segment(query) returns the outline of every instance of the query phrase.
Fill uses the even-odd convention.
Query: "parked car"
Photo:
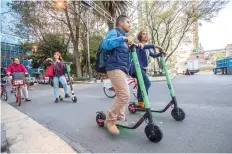
[[[40,84],[48,84],[49,82],[49,77],[40,77],[37,82]]]

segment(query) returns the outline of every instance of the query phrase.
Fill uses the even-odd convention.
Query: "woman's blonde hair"
[[[57,54],[59,56],[59,60],[62,61],[63,61],[63,59],[60,53],[61,52],[55,52],[54,55]]]

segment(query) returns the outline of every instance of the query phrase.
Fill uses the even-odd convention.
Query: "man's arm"
[[[103,41],[102,44],[102,48],[106,50],[112,50],[112,49],[117,47],[122,43],[124,42],[124,38],[123,36],[117,37],[117,32],[114,28],[113,30],[109,31],[106,37]]]

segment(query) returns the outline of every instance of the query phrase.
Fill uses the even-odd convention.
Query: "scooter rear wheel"
[[[103,127],[104,127],[104,122],[106,119],[106,115],[102,112],[98,112],[96,117],[96,121],[98,125],[98,126]]]
[[[158,126],[153,124],[148,124],[145,128],[145,133],[148,139],[152,142],[157,143],[161,141],[163,137],[163,133],[162,132]]]
[[[182,110],[184,109],[178,108],[178,110],[174,109],[171,111],[171,114],[173,118],[177,121],[183,121],[185,118],[185,112]],[[179,109],[179,114],[178,112]]]
[[[133,102],[129,104],[128,109],[130,113],[135,114],[136,112],[136,104],[137,103]]]

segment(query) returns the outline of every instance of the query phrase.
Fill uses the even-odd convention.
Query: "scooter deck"
[[[116,126],[119,127],[127,127],[132,128],[136,123],[137,122],[129,121],[131,122],[125,121],[116,121]]]

